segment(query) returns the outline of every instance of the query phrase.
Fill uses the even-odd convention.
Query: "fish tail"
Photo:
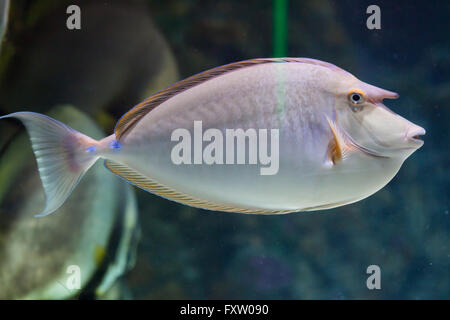
[[[20,120],[25,126],[28,132],[36,159],[46,199],[45,207],[41,213],[35,216],[38,217],[49,215],[58,209],[70,195],[85,173],[96,161],[99,157],[95,152],[98,145],[97,141],[83,134],[56,120],[44,115],[32,112],[17,112],[1,117],[0,119],[7,118],[15,118]]]

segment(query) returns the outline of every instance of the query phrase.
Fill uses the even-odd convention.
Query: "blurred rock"
[[[9,0],[0,0],[0,49],[2,44],[3,38],[6,32],[8,22],[9,10]]]
[[[14,55],[10,58],[0,81],[1,112],[5,113],[30,108],[37,112],[46,112],[52,106],[60,104],[72,104],[94,116],[100,110],[108,110],[117,118],[145,97],[178,80],[177,69],[172,53],[163,37],[151,21],[149,9],[143,1],[56,1],[44,0],[38,2],[19,0],[13,4],[17,19],[11,18],[11,28],[15,30],[11,42],[15,48]],[[66,9],[69,4],[78,4],[81,9],[81,30],[70,30],[66,28]],[[18,21],[21,17],[25,21]]]
[[[130,186],[116,177],[105,169],[100,161],[90,169],[64,205],[54,213],[41,219],[32,217],[44,207],[44,195],[31,147],[27,136],[23,133],[12,141],[0,159],[0,299],[61,299],[77,297],[81,295],[100,296],[106,292],[130,265],[136,241],[137,215],[136,203]],[[100,139],[103,135],[96,125],[85,115],[71,107],[60,107],[50,114],[51,116],[92,137]],[[65,285],[71,274],[67,272],[70,265],[79,266],[81,273],[81,290],[72,290]]]

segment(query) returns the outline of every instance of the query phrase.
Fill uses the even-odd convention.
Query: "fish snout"
[[[407,130],[406,137],[405,137],[407,141],[412,147],[416,148],[420,148],[424,143],[424,141],[419,137],[424,136],[426,132],[424,128],[414,125],[415,126],[411,127]]]

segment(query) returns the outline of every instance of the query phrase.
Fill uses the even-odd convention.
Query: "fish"
[[[118,176],[139,188],[179,203],[208,210],[254,214],[279,214],[330,209],[356,202],[373,194],[385,186],[397,173],[406,159],[424,144],[420,136],[425,135],[425,129],[396,114],[383,104],[383,99],[398,99],[398,94],[366,83],[336,65],[311,58],[257,58],[233,63],[208,70],[178,82],[139,103],[121,117],[115,126],[114,133],[100,140],[95,140],[49,117],[31,112],[16,112],[0,118],[13,118],[21,120],[29,133],[46,197],[46,205],[38,217],[50,214],[62,205],[88,169],[99,159],[103,159],[105,167]]]

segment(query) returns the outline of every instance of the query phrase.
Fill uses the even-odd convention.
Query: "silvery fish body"
[[[374,193],[385,185],[395,176],[404,160],[424,143],[417,136],[425,134],[424,130],[389,110],[382,103],[383,98],[397,98],[398,94],[366,84],[347,72],[329,63],[303,58],[282,58],[249,60],[213,69],[179,82],[141,103],[124,115],[117,125],[114,134],[97,142],[77,132],[66,133],[71,139],[65,139],[74,155],[66,160],[75,181],[99,158],[105,158],[107,168],[137,186],[175,201],[202,208],[223,211],[270,214],[333,208],[360,200]],[[59,178],[44,169],[49,160],[41,160],[40,169],[48,202],[43,214],[51,213],[53,208],[62,204],[74,186],[68,182],[64,195],[52,196],[49,190],[52,182]],[[31,112],[8,115],[23,120],[32,137],[39,125],[48,126],[49,119],[39,120]],[[39,163],[39,146],[34,147]]]
[[[367,172],[375,169],[380,159],[357,154],[351,161],[353,175],[344,168],[328,168],[327,149],[332,135],[325,115],[332,117],[335,101],[330,95],[321,93],[321,84],[333,76],[334,71],[303,63],[268,63],[241,69],[207,81],[177,95],[150,112],[124,137],[122,154],[112,158],[167,186],[172,186],[196,198],[243,208],[263,208],[271,210],[297,210],[337,203],[346,203],[355,201],[374,193],[373,184],[380,188],[394,176],[400,166],[394,165],[389,172],[374,172],[371,183],[366,183]],[[210,165],[206,164],[174,165],[170,157],[174,142],[170,140],[172,132],[178,128],[187,128],[194,137],[193,123],[202,120],[202,129],[217,128],[226,136],[225,130],[230,128],[279,130],[279,169],[274,175],[260,175],[260,165]],[[340,187],[345,183],[347,188]]]

